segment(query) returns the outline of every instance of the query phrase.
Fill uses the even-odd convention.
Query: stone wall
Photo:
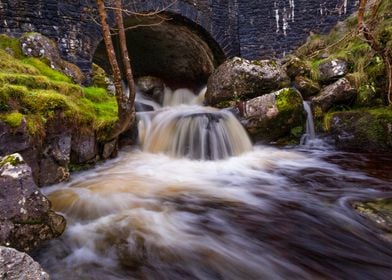
[[[353,10],[357,1],[351,0],[333,0],[329,1],[317,0],[179,0],[154,0],[148,1],[138,0],[134,1],[126,0],[127,5],[138,11],[153,11],[159,9],[164,9],[169,12],[181,15],[192,23],[196,23],[205,33],[205,40],[212,44],[216,42],[227,57],[240,56],[251,59],[275,56],[281,56],[291,50],[304,41],[311,31],[316,32],[324,32],[331,28],[337,21],[343,18]],[[79,66],[84,71],[89,72],[94,51],[101,40],[100,28],[92,19],[95,13],[93,0],[0,0],[0,33],[7,33],[17,36],[25,32],[39,32],[58,41],[59,47],[63,57]]]

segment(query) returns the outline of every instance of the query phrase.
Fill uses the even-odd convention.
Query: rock
[[[40,170],[39,185],[44,186],[49,185],[67,180],[69,177],[69,172],[68,167],[70,162],[71,146],[71,135],[68,131],[58,135],[51,135],[46,139],[45,148],[43,152],[42,158],[40,162]]]
[[[386,233],[382,236],[392,242],[392,198],[387,198],[385,199],[380,199],[372,201],[364,202],[357,202],[353,203],[354,209],[363,216],[373,222],[373,224],[383,230]]]
[[[297,57],[293,56],[291,56],[285,64],[287,74],[291,79],[295,79],[295,77],[300,76],[308,77],[310,74],[310,67],[302,60]]]
[[[314,111],[321,110],[322,112],[326,112],[334,105],[340,105],[344,104],[348,105],[354,101],[356,96],[356,90],[350,83],[346,78],[342,78],[334,83],[322,89],[322,91],[316,96],[311,99],[312,106]]]
[[[104,69],[97,65],[98,64],[93,63],[92,66],[92,86],[97,87],[108,89],[113,83],[109,77],[108,76]]]
[[[299,140],[300,137],[304,131],[304,128],[306,120],[306,112],[304,111],[302,98],[300,94],[297,90],[290,88],[285,88],[276,92],[257,97],[242,103],[238,105],[239,112],[239,119],[253,139],[268,142],[280,140],[282,138]]]
[[[0,278],[8,280],[18,280],[22,279],[29,280],[48,280],[50,279],[49,275],[45,272],[39,264],[33,260],[30,256],[25,253],[20,252],[14,249],[0,246]]]
[[[11,153],[20,152],[27,149],[31,146],[32,140],[28,132],[26,122],[23,118],[21,125],[16,128],[12,128],[5,123],[0,120],[0,155],[3,155]]]
[[[51,210],[49,201],[39,190],[33,180],[32,175],[31,168],[25,164],[23,158],[18,154],[14,154],[1,158],[0,164],[0,244],[13,247],[19,250],[28,252],[36,248],[44,241],[60,236],[65,229],[66,222],[64,218]]]
[[[164,99],[164,90],[165,86],[163,81],[159,78],[151,76],[145,76],[137,79],[137,86],[141,92],[141,93],[150,98],[159,104],[162,104]]]
[[[347,62],[339,59],[332,59],[322,63],[319,66],[319,73],[320,71],[319,81],[323,83],[329,83],[337,80],[342,77],[346,74],[348,73],[348,67]]]
[[[294,85],[299,91],[304,99],[308,98],[315,95],[320,92],[320,87],[318,83],[310,79],[303,76],[296,76],[295,79]]]
[[[328,114],[325,121],[326,125],[326,132],[330,134],[335,141],[337,147],[342,149],[366,152],[392,152],[392,110],[387,108],[385,109],[378,109],[358,111],[353,111],[337,112]]]
[[[112,158],[116,156],[117,152],[117,139],[115,139],[111,141],[104,144],[103,147],[102,158],[105,159]]]
[[[63,73],[69,77],[75,82],[81,85],[85,79],[83,72],[74,64],[62,59],[58,49],[56,43],[41,34],[37,33],[25,33],[20,39],[22,51],[24,55],[31,57],[45,58],[49,61],[51,68],[55,69]]]
[[[250,61],[236,57],[227,61],[217,68],[210,77],[208,81],[207,90],[205,100],[208,105],[219,107],[221,108],[228,107],[230,101],[238,101],[245,100],[268,93],[275,90],[288,86],[290,81],[284,70],[277,62],[270,60],[254,61]]]
[[[96,138],[94,133],[83,134],[79,133],[80,134],[73,135],[72,139],[71,150],[71,161],[73,164],[90,163],[95,162],[97,157],[98,151],[96,143]]]

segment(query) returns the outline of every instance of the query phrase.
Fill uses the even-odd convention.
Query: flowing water
[[[165,98],[165,107],[156,104],[153,112],[139,113],[140,146],[123,150],[117,159],[107,162],[92,170],[75,175],[71,181],[45,189],[55,209],[67,216],[68,226],[62,238],[51,242],[36,257],[54,279],[280,279],[392,279],[392,244],[377,227],[354,211],[351,205],[353,201],[392,196],[392,175],[388,166],[389,158],[383,154],[378,161],[362,155],[343,154],[325,146],[282,149],[264,146],[251,146],[246,134],[230,113],[196,105],[203,99],[183,92],[177,96],[169,91],[172,96]]]

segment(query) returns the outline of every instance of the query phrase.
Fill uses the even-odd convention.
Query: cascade
[[[300,144],[302,145],[306,145],[310,143],[310,141],[314,140],[315,138],[315,131],[313,119],[312,111],[308,101],[304,101],[303,103],[304,109],[306,112],[307,113],[306,128],[305,134],[301,137]]]
[[[193,159],[212,160],[222,159],[241,154],[252,149],[251,142],[244,129],[232,113],[208,107],[201,106],[202,98],[198,97],[206,92],[204,89],[196,97],[190,90],[184,89],[179,89],[173,92],[166,88],[164,98],[163,107],[153,112],[143,112],[138,114],[139,120],[139,137],[140,143],[144,151],[155,153],[163,152],[174,157],[185,157]]]

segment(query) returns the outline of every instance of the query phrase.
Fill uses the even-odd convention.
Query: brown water
[[[51,241],[36,257],[54,279],[305,279],[392,279],[392,244],[382,238],[382,232],[352,209],[350,202],[392,196],[391,156],[375,156],[345,154],[336,151],[321,142],[312,146],[284,149],[257,145],[253,147],[231,142],[232,127],[226,112],[219,114],[213,110],[214,117],[208,117],[211,109],[190,107],[178,117],[177,113],[185,108],[176,108],[168,113],[170,121],[186,121],[188,125],[173,125],[189,133],[188,127],[211,127],[210,122],[214,122],[214,134],[225,135],[223,143],[241,147],[238,151],[207,161],[199,158],[211,158],[211,152],[190,153],[188,136],[183,136],[183,141],[175,147],[162,144],[168,136],[164,137],[153,145],[162,145],[161,149],[149,150],[146,140],[158,130],[165,122],[161,112],[147,118],[149,122],[142,124],[142,146],[123,150],[118,158],[89,171],[78,174],[69,182],[45,189],[55,209],[67,216],[68,226],[62,239]],[[245,136],[240,128],[234,142]],[[177,153],[179,145],[189,146]],[[202,122],[194,120],[202,115]],[[207,131],[202,138],[209,139]]]

